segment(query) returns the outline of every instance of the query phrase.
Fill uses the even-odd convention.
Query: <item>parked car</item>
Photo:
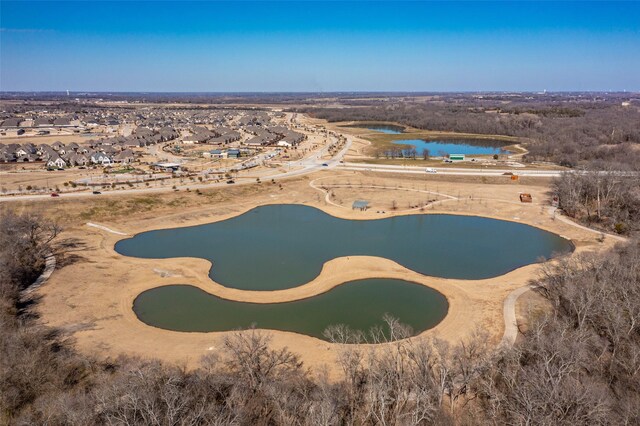
[[[61,195],[57,194],[59,193],[53,192],[51,193],[51,197],[58,197]]]
[[[434,168],[427,168],[425,169],[426,173],[437,173],[437,170]]]

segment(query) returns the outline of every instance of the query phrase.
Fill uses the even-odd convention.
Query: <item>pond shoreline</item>
[[[240,302],[213,295],[194,286],[181,284],[156,287],[143,292],[134,300],[132,308],[139,320],[146,324],[157,328],[189,333],[231,331],[238,328],[247,328],[254,324],[257,328],[301,334],[324,340],[323,332],[328,326],[340,324],[348,326],[352,330],[366,333],[375,326],[382,326],[383,317],[387,314],[412,327],[414,336],[436,326],[445,318],[449,309],[447,298],[435,289],[411,281],[392,279],[371,278],[341,283],[321,294],[294,301],[264,304],[248,302]]]
[[[333,259],[359,255],[389,259],[423,275],[448,279],[467,279],[474,280],[492,278],[537,261],[541,257],[548,259],[573,250],[571,242],[551,232],[530,225],[479,216],[466,216],[442,214],[411,214],[370,220],[354,221],[337,218],[319,209],[297,204],[270,204],[256,207],[234,217],[201,225],[144,232],[117,242],[113,250],[125,256],[157,259],[191,257],[205,259],[213,265],[208,274],[212,280],[231,288],[252,291],[280,291],[301,286],[314,280],[322,270],[322,265]],[[518,246],[519,237],[530,241],[527,246]],[[244,268],[245,259],[250,259],[251,268]],[[456,252],[455,258],[448,256],[447,252]],[[476,240],[472,246],[467,243],[469,239]],[[341,241],[336,237],[349,238]]]
[[[365,256],[333,259],[326,263],[318,277],[306,285],[283,291],[244,291],[224,287],[212,281],[207,274],[212,263],[198,258],[146,259],[121,256],[114,249],[115,243],[125,237],[83,224],[65,229],[66,238],[77,238],[86,244],[85,261],[66,266],[53,273],[51,285],[40,288],[37,293],[43,298],[37,312],[50,324],[72,331],[78,349],[85,353],[110,358],[123,353],[146,358],[157,358],[194,368],[198,366],[202,357],[220,348],[228,332],[191,333],[170,331],[150,326],[140,321],[132,310],[133,301],[141,292],[163,285],[188,284],[220,297],[241,301],[271,303],[312,297],[348,281],[366,278],[386,278],[410,281],[435,289],[446,297],[450,307],[446,316],[438,325],[410,339],[428,339],[436,337],[454,344],[480,326],[490,334],[491,344],[498,344],[504,332],[503,301],[513,290],[527,284],[540,270],[539,264],[531,264],[491,279],[481,280],[440,279],[421,275],[387,259]],[[616,242],[608,238],[604,243],[598,242],[598,235],[554,219],[547,213],[545,197],[549,187],[541,185],[513,185],[435,182],[382,175],[378,178],[389,188],[401,183],[410,188],[428,187],[461,200],[436,206],[424,213],[483,217],[530,225],[563,236],[573,242],[576,253],[605,249]],[[201,205],[179,210],[171,209],[109,219],[99,218],[102,225],[132,235],[151,230],[193,226],[232,218],[261,205],[292,203],[313,206],[333,216],[356,221],[408,215],[416,211],[388,211],[384,215],[336,207],[326,203],[306,178],[288,183],[287,191],[263,192],[249,198],[232,195],[220,204],[206,201]],[[327,367],[332,378],[340,375],[336,357],[340,346],[315,338],[291,332],[264,330],[274,349],[289,347],[314,371]],[[534,203],[526,205],[514,201],[521,191],[533,193]],[[335,173],[334,179],[354,179],[355,173]]]

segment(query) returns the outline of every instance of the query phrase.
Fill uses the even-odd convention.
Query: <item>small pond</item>
[[[408,139],[406,140],[395,140],[392,144],[401,145],[405,145],[413,146],[416,150],[418,156],[421,156],[424,149],[429,150],[430,156],[445,156],[449,154],[482,155],[509,154],[510,152],[504,149],[505,143],[495,140],[474,139],[446,140],[432,140]]]
[[[383,315],[388,314],[411,326],[415,334],[436,326],[445,316],[448,310],[448,302],[442,294],[428,287],[406,281],[390,279],[365,279],[342,284],[324,293],[307,299],[283,303],[261,304],[231,301],[209,294],[191,285],[171,285],[154,288],[140,294],[134,301],[133,309],[139,319],[145,323],[156,327],[175,331],[196,332],[227,331],[254,326],[258,328],[295,332],[323,339],[323,331],[330,325],[344,324],[351,329],[367,333],[373,326],[383,326]]]
[[[318,276],[324,263],[334,258],[363,255],[387,258],[424,275],[458,279],[482,279],[502,275],[516,268],[573,251],[571,242],[555,234],[528,225],[480,217],[437,214],[418,214],[371,220],[345,220],[329,215],[318,209],[302,205],[280,205],[259,206],[241,215],[222,221],[196,226],[149,231],[118,242],[114,248],[120,254],[144,258],[158,258],[193,257],[207,259],[213,263],[208,275],[215,281],[227,287],[249,290],[276,290],[296,287],[311,281]]]
[[[368,129],[387,134],[400,134],[404,133],[404,128],[400,126],[390,125],[370,125],[365,127]]]
[[[400,134],[404,133],[404,127],[396,125],[384,124],[377,124],[374,123],[370,124],[365,124],[346,126],[347,127],[363,128],[365,129],[374,131],[386,134]]]

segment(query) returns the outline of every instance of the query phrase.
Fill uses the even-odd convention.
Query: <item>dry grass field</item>
[[[253,292],[230,289],[213,282],[208,276],[209,264],[206,260],[189,258],[157,260],[124,257],[114,251],[114,244],[124,236],[86,225],[90,222],[130,235],[147,230],[194,225],[230,218],[259,205],[278,203],[298,203],[316,207],[338,217],[352,219],[375,219],[401,214],[448,213],[485,216],[531,224],[570,238],[576,246],[576,252],[605,249],[613,244],[612,238],[599,241],[600,235],[555,219],[548,212],[548,180],[530,178],[514,183],[506,177],[481,179],[468,177],[378,175],[373,172],[329,172],[310,175],[273,184],[267,182],[195,192],[163,193],[146,196],[123,195],[97,199],[64,199],[12,203],[12,209],[38,211],[59,221],[65,229],[58,242],[69,250],[59,261],[59,267],[39,293],[42,297],[37,309],[43,320],[72,334],[79,350],[112,358],[122,353],[163,359],[193,367],[198,365],[200,358],[220,345],[223,333],[185,333],[162,330],[144,324],[137,319],[132,309],[132,302],[139,293],[153,287],[170,284],[191,284],[213,294],[231,299],[261,303],[289,301],[320,294],[350,279],[380,277],[408,279],[436,289],[447,297],[450,307],[447,317],[434,328],[419,335],[414,339],[437,336],[451,342],[457,342],[477,328],[487,331],[496,345],[504,332],[503,301],[510,292],[524,285],[537,274],[540,265],[529,265],[493,279],[465,281],[427,277],[409,270],[390,260],[364,256],[334,259],[327,263],[318,277],[306,285],[282,291]],[[306,365],[315,368],[327,367],[332,374],[336,374],[334,345],[317,339],[293,333],[270,331],[274,347],[287,347],[300,354]],[[372,202],[372,208],[365,212],[351,210],[350,202],[358,197]],[[530,204],[519,203],[519,192],[531,192],[535,201]],[[517,304],[519,318],[528,305],[527,298]]]
[[[0,143],[7,144],[21,144],[31,143],[35,145],[43,144],[51,144],[57,141],[67,144],[74,142],[81,143],[88,141],[90,139],[95,139],[105,135],[83,134],[75,134],[62,133],[58,134],[45,135],[37,136],[33,135],[9,136],[4,136],[0,137]]]

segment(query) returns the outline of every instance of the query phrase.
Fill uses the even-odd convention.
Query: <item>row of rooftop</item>
[[[91,164],[110,165],[114,163],[129,163],[134,161],[134,154],[131,148],[148,146],[175,139],[180,135],[173,128],[163,128],[157,131],[146,128],[137,128],[136,132],[126,137],[105,138],[98,140],[89,140],[81,145],[75,142],[67,144],[57,141],[51,144],[44,143],[37,145],[30,143],[19,144],[15,143],[7,144],[0,143],[0,162],[44,162],[49,167],[85,166]]]
[[[7,130],[13,130],[17,136],[26,131],[39,136],[59,129],[58,134],[71,133],[82,133],[99,136],[79,144],[74,142],[66,145],[60,142],[36,144],[30,143],[3,143],[0,138],[0,162],[45,162],[48,167],[84,166],[91,164],[109,165],[114,163],[134,161],[136,155],[133,149],[173,140],[187,144],[204,143],[222,146],[243,139],[242,129],[251,136],[241,143],[252,148],[273,145],[292,148],[305,139],[306,135],[274,123],[273,119],[284,117],[283,113],[275,112],[235,110],[214,110],[155,108],[128,109],[112,108],[85,108],[81,111],[67,113],[40,108],[35,110],[0,111],[0,134],[7,137]],[[100,129],[90,130],[98,126],[106,126]],[[118,136],[108,136],[117,132]]]
[[[131,110],[94,108],[70,114],[54,113],[44,109],[35,111],[24,111],[18,115],[14,112],[0,112],[0,131],[40,128],[91,128],[101,126],[116,126],[128,124],[153,128],[171,126],[180,128],[198,124],[247,126],[253,124],[269,125],[273,118],[281,116],[281,113],[269,113],[262,111],[238,111],[234,110],[210,111],[175,109],[151,109]]]

